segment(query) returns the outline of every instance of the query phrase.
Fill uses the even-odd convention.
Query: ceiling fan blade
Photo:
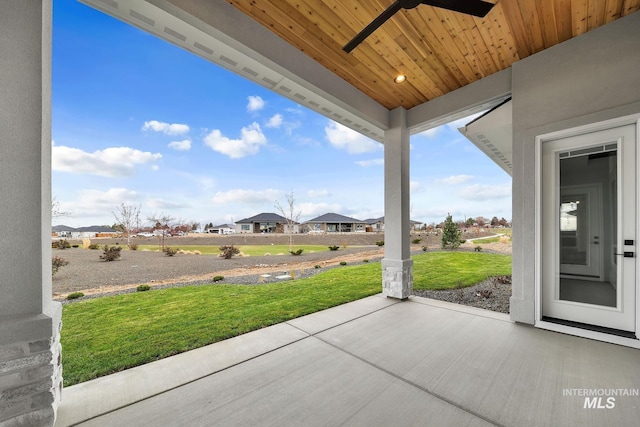
[[[396,0],[393,4],[386,9],[350,41],[343,47],[343,50],[348,53],[349,53],[363,41],[380,26],[401,9],[401,5],[399,0]]]
[[[480,0],[423,0],[422,4],[430,5],[436,7],[442,8],[453,11],[480,17],[484,17],[493,8],[494,4]]]

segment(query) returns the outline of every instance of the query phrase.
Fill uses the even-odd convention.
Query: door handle
[[[626,251],[623,253],[616,253],[614,252],[613,254],[618,256],[622,256],[626,258],[634,258],[635,256],[635,252],[630,251]]]

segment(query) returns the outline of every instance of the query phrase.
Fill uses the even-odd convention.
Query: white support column
[[[409,186],[410,182],[410,155],[409,151],[410,137],[407,125],[407,112],[404,108],[400,107],[390,111],[390,129],[385,132],[384,151],[385,203],[384,225],[385,229],[385,254],[382,265],[383,295],[394,298],[405,299],[411,295],[413,279],[412,270],[413,261],[410,256],[410,220],[409,216],[410,204]]]
[[[0,4],[0,180],[0,235],[6,247],[0,259],[0,426],[44,426],[53,424],[62,386],[59,334],[61,322],[61,304],[52,302],[51,259],[51,48],[52,0],[3,0]]]

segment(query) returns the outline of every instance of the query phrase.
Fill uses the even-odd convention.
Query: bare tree
[[[52,209],[51,213],[53,218],[66,216],[70,216],[70,212],[62,211],[60,207],[60,202],[55,198],[57,197],[53,197],[52,200]]]
[[[147,216],[147,220],[150,221],[155,229],[161,229],[161,244],[162,250],[164,253],[165,245],[165,237],[169,234],[175,218],[165,213],[155,214],[148,217]]]
[[[287,224],[287,229],[289,236],[289,252],[291,253],[293,250],[293,231],[294,227],[299,221],[301,213],[300,211],[296,211],[295,206],[295,200],[294,193],[292,192],[286,196],[287,206],[288,210],[280,204],[276,199],[275,206],[286,220]]]
[[[140,219],[141,204],[137,206],[133,205],[127,205],[123,203],[118,207],[118,212],[112,212],[117,224],[121,227],[127,238],[127,245],[130,245],[131,234],[134,228],[138,227]]]

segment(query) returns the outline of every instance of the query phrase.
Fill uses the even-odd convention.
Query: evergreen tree
[[[445,220],[443,225],[442,240],[442,248],[447,248],[454,249],[460,247],[460,242],[461,232],[458,225],[453,221],[452,217],[449,213]]]

